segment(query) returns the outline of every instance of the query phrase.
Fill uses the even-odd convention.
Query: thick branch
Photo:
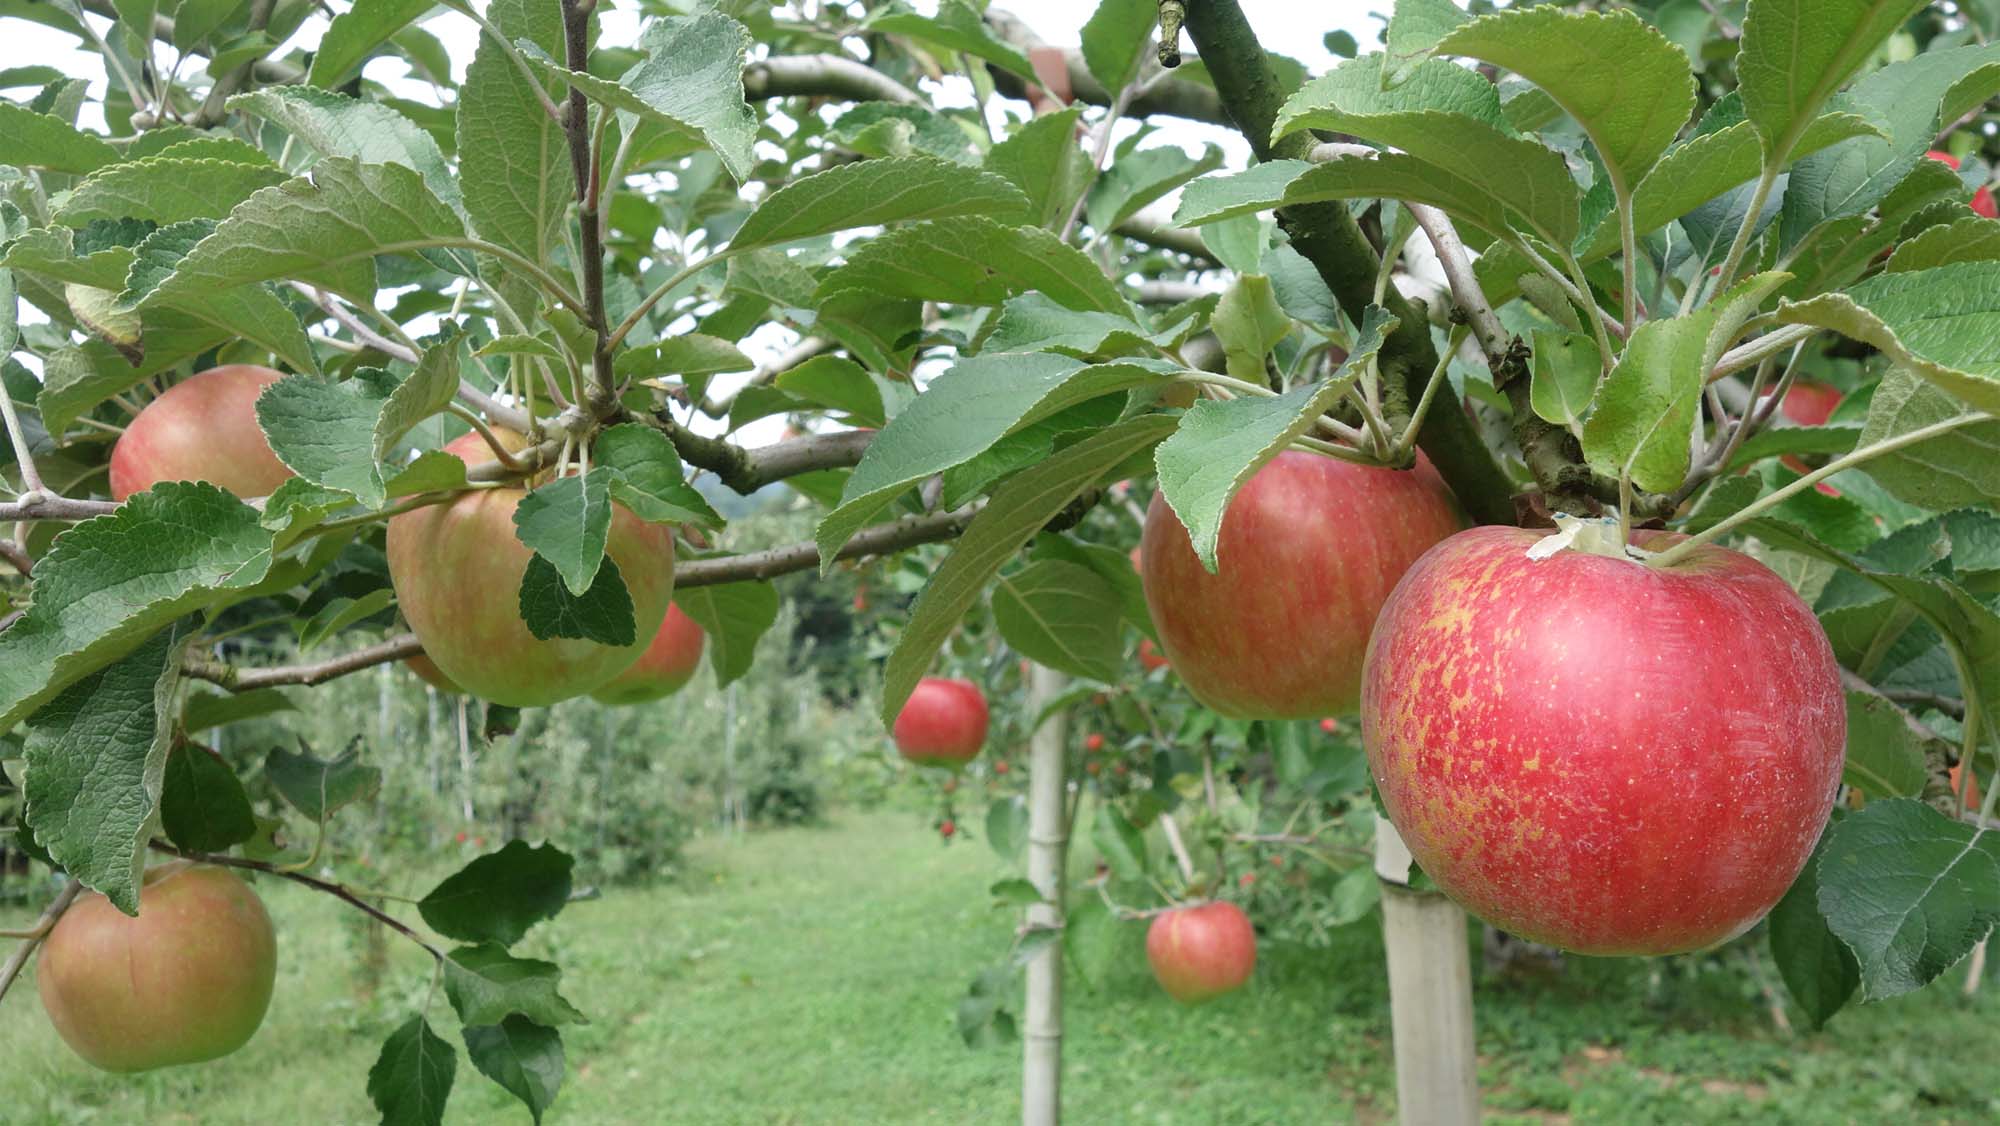
[[[579,208],[580,257],[587,317],[596,342],[592,354],[595,402],[599,415],[609,410],[615,400],[616,388],[605,299],[603,250],[598,212],[601,201],[601,166],[592,144],[589,103],[581,88],[571,85],[563,127],[568,143]],[[589,18],[593,0],[562,0],[568,68],[578,74],[589,71]]]
[[[23,577],[31,575],[33,562],[20,542],[10,539],[0,539],[0,560],[3,560]]]
[[[651,422],[667,434],[684,462],[714,473],[725,486],[745,496],[766,485],[810,471],[854,466],[876,434],[872,431],[848,431],[809,435],[750,450],[724,439],[699,435],[662,410],[651,416]]]
[[[840,55],[821,54],[802,56],[774,56],[747,66],[742,75],[747,99],[797,96],[843,98],[860,101],[875,100],[915,105],[925,104],[920,95],[864,63]]]
[[[736,582],[766,580],[785,574],[814,569],[819,565],[818,547],[812,542],[803,542],[741,555],[687,561],[676,566],[675,587],[681,589]],[[842,560],[892,553],[916,546],[953,539],[963,532],[984,505],[972,504],[948,512],[910,516],[859,531],[835,555]]]
[[[57,496],[43,492],[39,494],[24,494],[19,501],[0,503],[0,522],[50,520],[76,522],[116,511],[118,505],[110,501],[80,500]]]
[[[414,634],[403,634],[379,644],[316,664],[259,668],[245,668],[207,659],[191,657],[184,662],[183,671],[188,676],[213,683],[234,692],[271,687],[294,685],[311,686],[377,665],[421,655],[424,649]]]
[[[1131,102],[1125,113],[1133,117],[1167,115],[1216,124],[1230,124],[1216,90],[1187,79],[1167,79],[1155,83]],[[1110,106],[1113,97],[1090,71],[1079,49],[1065,47],[1061,52],[1071,96],[1076,100],[1099,106]],[[1045,41],[1014,14],[998,9],[988,9],[985,19],[996,35],[1025,54],[1051,49]],[[1030,84],[1021,76],[997,67],[988,67],[996,90],[1010,98],[1027,98]]]
[[[1189,0],[1186,27],[1235,125],[1261,159],[1308,159],[1315,142],[1307,132],[1294,133],[1273,144],[1269,136],[1285,95],[1266,55],[1235,0]],[[1277,217],[1296,250],[1313,263],[1351,320],[1358,324],[1372,298],[1380,259],[1343,202],[1282,208]],[[1466,413],[1454,403],[1426,414],[1418,442],[1474,519],[1483,523],[1515,523],[1516,514],[1508,482]],[[1416,403],[1438,362],[1424,313],[1392,288],[1384,297],[1388,310],[1399,318],[1399,327],[1382,348],[1379,364],[1391,402]]]
[[[1114,227],[1112,233],[1160,249],[1187,255],[1206,265],[1219,265],[1198,233],[1189,229],[1177,227],[1157,217],[1141,212]]]
[[[65,911],[69,908],[82,890],[82,884],[71,878],[46,908],[27,937],[19,945],[4,965],[0,965],[0,1001],[4,998],[30,957]]]

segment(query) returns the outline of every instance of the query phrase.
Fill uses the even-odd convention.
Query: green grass
[[[1018,1119],[1018,1047],[966,1050],[953,1028],[953,1005],[975,974],[1005,952],[1012,917],[987,908],[986,886],[1008,872],[982,843],[941,847],[916,814],[845,817],[833,826],[703,842],[686,884],[580,902],[524,945],[566,965],[566,992],[594,1021],[567,1033],[570,1073],[549,1121],[568,1124],[998,1123]],[[1538,981],[1481,981],[1479,1003],[1482,1084],[1492,1122],[1991,1122],[2000,1109],[1982,1075],[2000,1044],[1997,991],[1962,999],[1957,972],[1928,992],[1841,1014],[1826,1033],[1782,1038],[1738,974],[1692,958],[1669,963],[1572,961],[1562,974]],[[1137,926],[1126,967],[1095,991],[1071,975],[1068,994],[1065,1107],[1073,1123],[1303,1123],[1392,1120],[1394,1095],[1379,935],[1365,921],[1330,951],[1267,947],[1252,987],[1207,1007],[1180,1008],[1160,995],[1146,974]],[[340,1123],[373,1121],[364,1079],[382,1037],[426,997],[427,959],[398,941],[383,985],[367,1000],[356,994],[358,935],[347,910],[319,895],[266,881],[264,891],[281,928],[281,990],[265,1027],[246,1050],[215,1064],[132,1077],[99,1075],[73,1059],[53,1036],[26,980],[0,1012],[1,1122]],[[526,1122],[525,1112],[460,1059],[450,1123]],[[442,997],[431,1005],[441,1033],[457,1041]]]

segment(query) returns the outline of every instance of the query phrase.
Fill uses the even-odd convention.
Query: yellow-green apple
[[[1141,545],[1141,572],[1147,602],[1167,660],[1198,701],[1227,716],[1256,719],[1311,719],[1352,712],[1357,704],[1363,653],[1377,613],[1402,573],[1426,550],[1464,525],[1446,486],[1426,460],[1407,472],[1364,466],[1316,454],[1286,451],[1259,470],[1232,500],[1221,523],[1216,574],[1204,570],[1179,519],[1158,493],[1148,510]]]
[[[266,496],[294,474],[271,449],[259,425],[254,404],[266,388],[284,377],[277,371],[256,365],[232,364],[206,370],[172,386],[148,404],[133,418],[113,447],[108,473],[112,497],[120,502],[163,481],[207,481],[243,498]]]
[[[1784,580],[1743,553],[1708,544],[1663,567],[1628,558],[1617,548],[1530,553],[1545,532],[1488,526],[1458,533],[1411,567],[1383,610],[1368,649],[1361,719],[1369,763],[1386,810],[1425,873],[1469,910],[1506,932],[1583,954],[1665,954],[1704,948],[1744,932],[1774,905],[1800,872],[1828,818],[1844,761],[1845,703],[1835,658],[1816,617]],[[1634,546],[1658,553],[1685,538],[1674,533],[1641,531]]]
[[[63,914],[42,945],[36,975],[42,1004],[62,1039],[87,1062],[111,1072],[133,1072],[216,1059],[243,1047],[261,1024],[272,996],[276,963],[275,930],[259,898],[245,882],[223,869],[177,861],[151,869],[144,877],[138,917],[126,916],[101,895],[87,892]]]
[[[706,636],[700,626],[677,606],[671,606],[653,640],[639,660],[592,695],[598,701],[614,705],[627,705],[655,701],[677,692],[693,678],[699,666]]]
[[[1181,1002],[1201,1002],[1235,990],[1246,982],[1255,968],[1256,944],[1254,928],[1242,910],[1233,903],[1217,901],[1195,906],[1171,909],[1156,916],[1148,931],[1145,949],[1156,980],[1169,995]]]
[[[510,707],[543,706],[599,689],[638,660],[658,631],[671,602],[674,567],[672,533],[668,525],[644,523],[623,506],[614,504],[606,550],[632,597],[638,642],[620,647],[582,639],[536,639],[520,616],[518,593],[532,553],[515,535],[514,513],[527,491],[512,485],[468,491],[447,503],[417,508],[391,518],[387,531],[387,561],[400,608],[437,671],[468,694]],[[464,436],[444,447],[473,468],[496,459],[477,433]],[[503,442],[518,449],[524,439],[503,432]]]
[[[981,690],[969,680],[925,676],[915,688],[892,726],[892,738],[904,758],[922,765],[959,767],[976,757],[984,746],[989,720],[988,705]]]

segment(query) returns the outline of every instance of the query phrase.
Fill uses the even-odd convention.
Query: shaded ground
[[[917,815],[886,813],[844,818],[833,826],[704,843],[686,884],[579,903],[523,949],[561,955],[568,995],[595,1022],[566,1034],[572,1073],[547,1121],[564,1124],[998,1123],[1017,1119],[1018,1048],[966,1050],[953,1030],[952,1006],[976,972],[1004,951],[1011,919],[987,907],[986,887],[1006,872],[982,842],[942,849]],[[1574,962],[1560,977],[1480,983],[1482,1083],[1493,1122],[1988,1122],[2000,1112],[1981,1073],[2000,1047],[2000,988],[1969,1002],[1957,995],[1958,971],[1929,993],[1842,1014],[1825,1033],[1782,1038],[1742,976],[1703,960]],[[1379,937],[1363,922],[1334,950],[1266,949],[1253,987],[1205,1008],[1178,1008],[1152,986],[1135,926],[1128,969],[1096,991],[1071,980],[1065,1105],[1074,1123],[1303,1123],[1392,1120],[1394,1105]],[[246,1050],[217,1064],[134,1077],[102,1076],[74,1060],[55,1038],[24,980],[0,1014],[0,1122],[362,1123],[375,1120],[363,1086],[381,1038],[423,1000],[430,980],[424,955],[392,944],[390,968],[372,999],[356,992],[360,931],[326,897],[266,883],[264,891],[281,928],[281,994],[265,1027]],[[525,1112],[460,1058],[450,1123],[527,1122]],[[434,1023],[451,1020],[441,995],[432,1005]]]

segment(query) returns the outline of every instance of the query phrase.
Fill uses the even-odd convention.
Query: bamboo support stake
[[[1068,778],[1065,760],[1066,718],[1060,711],[1043,722],[1030,738],[1028,813],[1028,879],[1040,893],[1043,901],[1026,909],[1028,928],[1060,930],[1063,925],[1064,869],[1067,844],[1066,793]],[[1058,1126],[1061,1118],[1062,979],[1062,944],[1060,940],[1042,945],[1026,964],[1026,993],[1023,1044],[1022,1126]],[[1027,712],[1035,716],[1066,689],[1066,676],[1036,664],[1031,668]]]
[[[1412,890],[1407,884],[1412,858],[1398,831],[1386,818],[1377,817],[1376,872],[1382,883],[1382,905],[1389,980],[1400,1122],[1407,1126],[1458,1126],[1478,1123],[1480,1112],[1466,915],[1456,903],[1439,893]]]

